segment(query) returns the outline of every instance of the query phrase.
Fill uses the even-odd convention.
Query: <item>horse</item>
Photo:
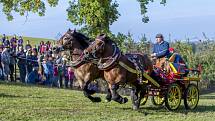
[[[89,43],[90,39],[81,33],[77,32],[75,31],[77,30],[71,30],[69,29],[58,41],[57,43],[58,47],[56,47],[56,50],[61,51],[66,51],[66,50],[70,51],[71,61],[71,65],[74,69],[74,73],[76,78],[78,81],[81,88],[82,89],[85,96],[85,97],[89,98],[92,102],[101,102],[101,98],[99,97],[94,97],[91,95],[95,93],[95,90],[90,90],[88,87],[89,84],[94,80],[100,78],[102,78],[103,72],[99,70],[97,66],[92,62],[91,62],[85,58],[83,51],[89,46],[90,42]],[[110,101],[111,100],[111,96],[110,91],[109,89],[106,97],[107,101]]]
[[[145,73],[146,71],[149,75],[153,72],[153,67],[152,63],[150,59],[147,55],[139,54],[122,54],[116,43],[104,34],[100,34],[95,40],[89,47],[84,50],[85,55],[95,59],[99,59],[97,63],[99,69],[104,71],[104,77],[108,84],[110,91],[111,91],[112,99],[113,100],[121,104],[125,103],[129,100],[125,97],[120,96],[117,91],[118,90],[120,85],[124,85],[129,84],[132,88],[131,92],[132,108],[135,110],[139,108],[141,100],[145,94],[146,92],[146,88],[147,84],[138,82],[144,80],[142,75],[144,70]],[[137,74],[136,71],[139,70],[138,72],[142,72]]]

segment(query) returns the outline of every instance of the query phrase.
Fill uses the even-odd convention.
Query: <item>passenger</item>
[[[176,53],[175,52],[174,48],[169,48],[170,54],[168,58],[170,63],[172,63],[174,67],[175,71],[174,69],[175,72],[184,74],[186,76],[189,72],[188,67],[183,59],[180,54]]]

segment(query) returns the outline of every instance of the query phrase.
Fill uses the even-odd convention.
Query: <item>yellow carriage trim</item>
[[[198,77],[184,77],[184,80],[187,81],[199,81],[202,80]]]
[[[119,65],[126,69],[127,70],[132,73],[138,74],[142,73],[130,67],[124,63],[120,61],[119,60]],[[146,73],[144,71],[143,76],[153,84],[158,87],[160,87],[160,85]]]
[[[171,70],[172,68],[173,73],[178,73],[176,69],[172,63],[169,63]]]

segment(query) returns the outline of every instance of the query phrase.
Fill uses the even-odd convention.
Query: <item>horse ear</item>
[[[70,27],[68,30],[69,31],[71,31]]]

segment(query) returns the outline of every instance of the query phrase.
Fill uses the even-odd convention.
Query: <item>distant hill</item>
[[[27,37],[23,37],[24,41],[24,45],[28,39],[29,41],[30,39],[30,43],[32,44],[32,46],[39,44],[41,41],[48,42],[46,41],[51,41],[52,42],[56,40],[43,38]],[[10,40],[10,38],[13,36],[8,36]],[[2,38],[2,35],[0,35],[0,38]]]

